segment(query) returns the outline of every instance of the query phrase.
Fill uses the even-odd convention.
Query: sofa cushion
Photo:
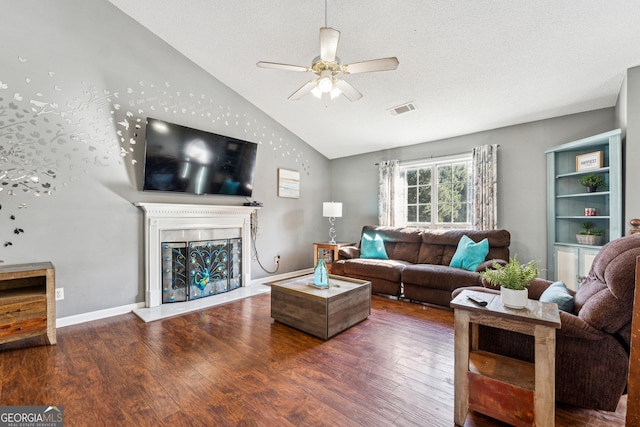
[[[344,246],[339,248],[339,259],[343,259],[360,258],[360,251],[359,247],[353,246]]]
[[[539,301],[543,302],[554,303],[558,304],[558,309],[572,314],[574,305],[574,299],[563,281],[558,281],[551,284],[540,296]]]
[[[421,235],[422,241],[416,263],[424,264],[449,265],[456,251],[458,244],[461,239],[465,235],[475,242],[478,242],[486,238],[488,240],[489,250],[485,260],[496,259],[508,260],[509,256],[510,233],[506,230],[453,230],[423,230]]]
[[[368,259],[361,258],[349,260],[343,264],[343,271],[347,276],[356,275],[360,277],[377,278],[389,281],[395,281],[400,283],[402,270],[410,263],[396,260]]]
[[[441,265],[444,253],[445,245],[427,244],[421,244],[418,255],[417,263],[424,264]]]
[[[381,226],[365,225],[362,230],[362,235],[367,234],[371,236],[376,234],[382,237],[388,258],[398,260],[405,261],[416,264],[419,251],[422,243],[421,230],[410,227],[401,228],[397,227]]]
[[[459,242],[455,253],[449,265],[452,267],[459,268],[471,271],[476,271],[477,267],[484,261],[489,249],[488,241],[486,238],[477,243],[468,237],[469,236],[463,235]]]
[[[378,234],[371,236],[368,234],[363,234],[361,241],[360,256],[361,258],[382,259],[388,259],[383,240]]]
[[[457,269],[447,266],[424,264],[408,265],[402,272],[402,280],[405,284],[409,284],[443,290],[452,291],[457,288],[471,286],[481,286],[481,276],[477,273],[461,269]]]

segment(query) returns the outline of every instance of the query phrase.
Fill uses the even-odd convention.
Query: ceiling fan
[[[352,102],[360,99],[363,95],[348,82],[337,77],[338,74],[353,74],[378,71],[395,70],[399,63],[397,57],[392,57],[370,60],[342,65],[340,59],[336,56],[340,32],[332,28],[326,27],[326,2],[325,5],[325,27],[320,28],[320,56],[313,59],[311,67],[259,61],[256,66],[263,68],[268,68],[302,72],[312,72],[318,76],[305,84],[288,97],[289,100],[298,100],[310,92],[317,97],[325,100],[332,99],[342,94]]]

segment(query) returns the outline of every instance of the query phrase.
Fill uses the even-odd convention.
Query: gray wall
[[[257,245],[263,265],[272,270],[274,254],[282,257],[279,273],[310,267],[312,263],[312,242],[327,239],[320,206],[330,195],[326,180],[329,170],[329,160],[117,9],[105,0],[31,0],[5,3],[0,18],[0,36],[3,41],[0,62],[0,177],[0,216],[0,258],[5,264],[49,260],[55,264],[57,286],[65,288],[65,300],[57,302],[58,318],[144,301],[142,212],[133,206],[134,202],[156,202],[242,205],[244,198],[158,194],[139,192],[143,162],[145,118],[153,117],[259,143],[254,199],[265,203],[259,214]],[[277,198],[276,177],[278,167],[301,172],[301,197],[297,199]],[[254,260],[251,267],[253,279],[267,276]],[[25,231],[15,235],[16,227]]]
[[[623,144],[624,156],[623,160],[625,173],[624,186],[624,224],[626,235],[630,227],[629,220],[640,217],[640,193],[636,184],[640,181],[640,170],[637,166],[637,161],[640,157],[640,120],[636,119],[640,116],[640,67],[635,67],[627,70],[625,80],[620,91],[616,108],[616,120],[617,126],[623,129]]]
[[[334,200],[343,202],[343,218],[337,221],[337,233],[341,241],[358,241],[362,225],[377,223],[377,162],[390,159],[410,160],[442,156],[471,151],[473,147],[486,144],[499,144],[498,161],[498,226],[511,232],[511,254],[517,254],[520,260],[538,260],[541,268],[546,269],[547,250],[546,227],[546,159],[544,151],[550,147],[611,130],[615,125],[615,112],[613,108],[594,111],[482,132],[444,140],[333,160],[331,164],[331,175],[338,178],[332,184],[332,193]]]

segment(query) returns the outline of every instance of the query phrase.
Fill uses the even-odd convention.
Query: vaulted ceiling
[[[321,0],[191,0],[187,2],[171,0],[108,0],[330,159],[424,142],[615,105],[626,70],[640,64],[640,3],[636,0],[464,0],[326,0],[326,25],[341,31],[337,54],[343,64],[394,56],[401,62],[396,70],[343,76],[365,96],[353,103],[341,96],[326,103],[309,94],[295,102],[286,98],[316,75],[309,73],[257,68],[255,62],[264,61],[309,66],[319,53],[319,29],[325,26],[325,2]],[[411,102],[416,109],[405,114],[391,115],[390,109]]]

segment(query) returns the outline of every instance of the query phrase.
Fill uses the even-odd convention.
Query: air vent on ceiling
[[[388,110],[391,114],[395,116],[413,111],[416,109],[416,105],[411,102],[404,104],[388,109]]]

